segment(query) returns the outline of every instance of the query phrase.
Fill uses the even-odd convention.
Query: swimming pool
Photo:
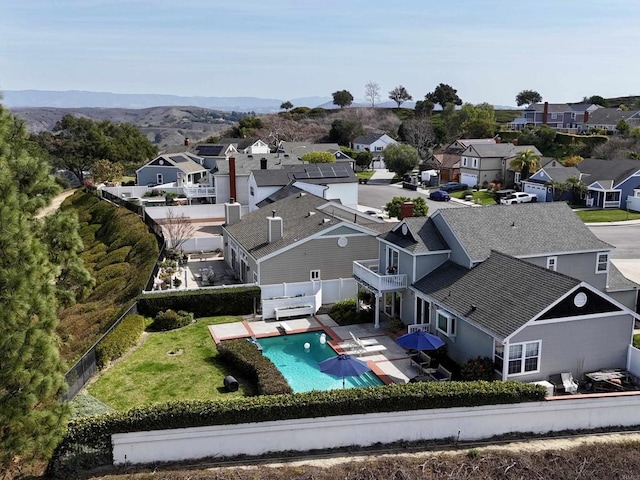
[[[259,339],[258,343],[262,346],[263,354],[270,359],[285,377],[294,392],[304,392],[314,390],[327,390],[343,388],[343,379],[320,371],[319,362],[338,355],[327,343],[322,344],[320,338],[323,332],[317,331],[298,334],[284,335]],[[359,377],[345,377],[345,388],[383,385],[382,381],[372,372],[367,372]],[[305,343],[309,343],[309,348],[305,348]],[[327,335],[326,339],[331,340]]]

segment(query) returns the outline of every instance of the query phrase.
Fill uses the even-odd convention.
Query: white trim
[[[542,257],[555,256],[570,255],[591,253],[602,252],[602,253],[607,252],[611,253],[611,250],[595,249],[590,250],[583,250],[560,252],[546,252],[534,254],[522,255],[518,255],[513,257],[520,259],[531,258],[538,258]]]
[[[314,270],[310,270],[310,280],[313,281],[321,280],[321,270],[319,269],[312,269]]]
[[[605,251],[606,252],[600,252],[596,254],[596,266],[595,273],[598,274],[603,274],[603,273],[607,274],[609,271],[610,253]],[[603,270],[599,268],[601,263],[600,258],[601,254],[606,256],[605,270],[604,268]]]
[[[557,256],[551,256],[546,258],[546,268],[552,271],[557,271]]]
[[[451,339],[455,339],[457,332],[457,327],[456,323],[457,317],[449,312],[443,309],[438,308],[436,311],[436,319],[435,323],[436,331],[442,334]],[[440,327],[440,316],[446,319],[447,323],[447,329],[443,331]]]
[[[432,255],[433,254],[441,254],[446,253],[450,255],[452,250],[448,249],[435,251],[430,251],[421,253],[417,253],[411,252],[401,247],[394,243],[382,238],[378,238],[379,242],[392,247],[408,255],[415,257]]]
[[[439,209],[431,215],[432,220],[439,217],[448,231],[458,244],[459,248],[462,252],[469,262],[465,268],[471,269],[477,261],[472,259],[469,253],[466,249],[463,242],[461,242],[459,238],[451,227],[448,223],[446,219],[442,215]],[[440,234],[444,237],[441,230],[436,223],[436,228]],[[451,254],[452,249],[446,250]],[[486,260],[486,258],[482,260],[477,260],[480,262]]]
[[[505,346],[505,350],[507,358],[506,363],[503,359],[503,371],[506,366],[506,372],[507,378],[533,374],[540,372],[540,368],[542,353],[542,340],[534,340],[515,343],[510,343]],[[534,370],[525,371],[526,355],[526,346],[529,344],[534,344],[538,343],[538,351],[536,356],[537,360],[537,368]],[[522,346],[522,352],[519,361],[521,361],[521,368],[519,373],[509,373],[509,364],[512,360],[510,356],[511,348],[515,346]],[[512,359],[516,361],[519,359]],[[533,356],[528,358],[534,358]]]

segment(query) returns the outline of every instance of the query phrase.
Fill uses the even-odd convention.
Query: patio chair
[[[578,393],[578,383],[574,379],[571,372],[561,373],[561,378],[564,390],[567,393],[574,394]]]
[[[370,353],[379,352],[387,349],[384,345],[378,343],[378,341],[374,339],[364,340],[360,339],[351,332],[349,332],[352,340],[348,342],[348,348],[353,349],[353,353],[357,355],[360,354],[360,355]]]

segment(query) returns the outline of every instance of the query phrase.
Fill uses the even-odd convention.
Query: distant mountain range
[[[241,112],[272,113],[280,110],[283,100],[251,97],[220,97],[188,96],[149,94],[123,94],[103,92],[75,91],[8,90],[1,93],[3,97],[2,102],[8,108],[54,107],[59,108],[116,108],[139,109],[161,106],[193,106],[228,112],[232,111]],[[292,99],[288,100],[296,107],[319,107],[327,109],[338,108],[331,97],[310,96]],[[383,108],[396,108],[396,102],[388,101],[380,102],[375,106]],[[356,107],[366,107],[370,104],[357,99],[351,106]],[[414,108],[416,102],[407,102],[402,105],[403,108]],[[495,109],[514,109],[517,107],[494,105]]]

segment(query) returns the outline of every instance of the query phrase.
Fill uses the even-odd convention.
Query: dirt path
[[[51,203],[40,211],[36,216],[36,218],[41,218],[51,214],[57,210],[65,199],[74,194],[76,190],[74,189],[72,190],[67,190],[53,198]]]

